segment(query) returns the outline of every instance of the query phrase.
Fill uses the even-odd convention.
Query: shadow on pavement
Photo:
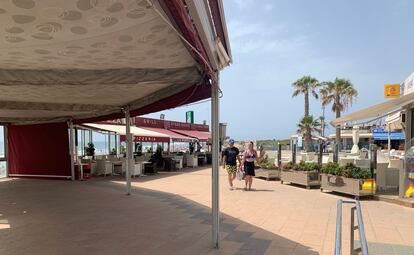
[[[250,254],[254,255],[269,254],[319,254],[310,248],[227,215],[221,214],[220,250],[211,249],[211,209],[180,196],[158,191],[135,188],[130,196],[125,195],[125,186],[105,179],[87,182],[62,182],[46,180],[14,179],[0,183],[0,221],[7,221],[10,228],[0,229],[0,254],[159,254]]]

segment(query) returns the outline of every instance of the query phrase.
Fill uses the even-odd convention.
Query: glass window
[[[4,127],[2,126],[0,126],[0,158],[4,158],[5,156],[5,150],[4,135]]]

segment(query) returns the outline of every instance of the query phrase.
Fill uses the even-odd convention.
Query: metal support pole
[[[71,172],[71,179],[74,180],[75,180],[75,172],[74,163],[75,165],[74,158],[74,136],[73,123],[71,119],[68,124],[69,124],[69,152],[70,156]]]
[[[338,161],[339,155],[339,143],[338,145],[335,141],[334,146],[333,157],[333,161],[334,163],[338,163],[339,159]]]
[[[129,106],[128,106],[123,110],[125,111],[126,131],[126,169],[125,173],[126,177],[126,191],[127,195],[131,195],[131,174],[130,176],[131,171],[130,171],[132,166],[131,161],[132,163],[132,138],[130,130],[130,117]]]
[[[4,125],[3,127],[4,133],[4,154],[6,161],[6,177],[9,177],[9,159],[8,142],[8,125]]]
[[[108,132],[108,155],[112,154],[111,153],[111,135],[109,131]]]
[[[323,162],[323,159],[322,161],[323,157],[323,145],[322,141],[320,142],[319,143],[319,148],[318,159],[318,163],[321,167]]]
[[[212,239],[214,248],[219,248],[219,99],[218,88],[212,85],[211,102],[211,115],[212,137]]]
[[[279,142],[278,144],[278,148],[277,159],[278,167],[281,168],[282,156],[282,146]]]
[[[294,163],[295,165],[296,161],[296,156],[297,144],[295,144],[297,143],[293,144],[292,151],[292,163]]]

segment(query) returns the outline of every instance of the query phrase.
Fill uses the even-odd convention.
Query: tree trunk
[[[338,148],[341,149],[341,128],[342,127],[338,126],[336,128],[336,143],[338,144]],[[341,116],[341,112],[338,110],[336,110],[336,118],[339,118]]]
[[[304,115],[305,117],[309,116],[309,94],[307,90],[304,94],[305,104],[305,115]]]

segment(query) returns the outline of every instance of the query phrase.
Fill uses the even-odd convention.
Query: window
[[[0,178],[8,176],[7,175],[7,166],[5,150],[5,139],[4,126],[0,125]]]

